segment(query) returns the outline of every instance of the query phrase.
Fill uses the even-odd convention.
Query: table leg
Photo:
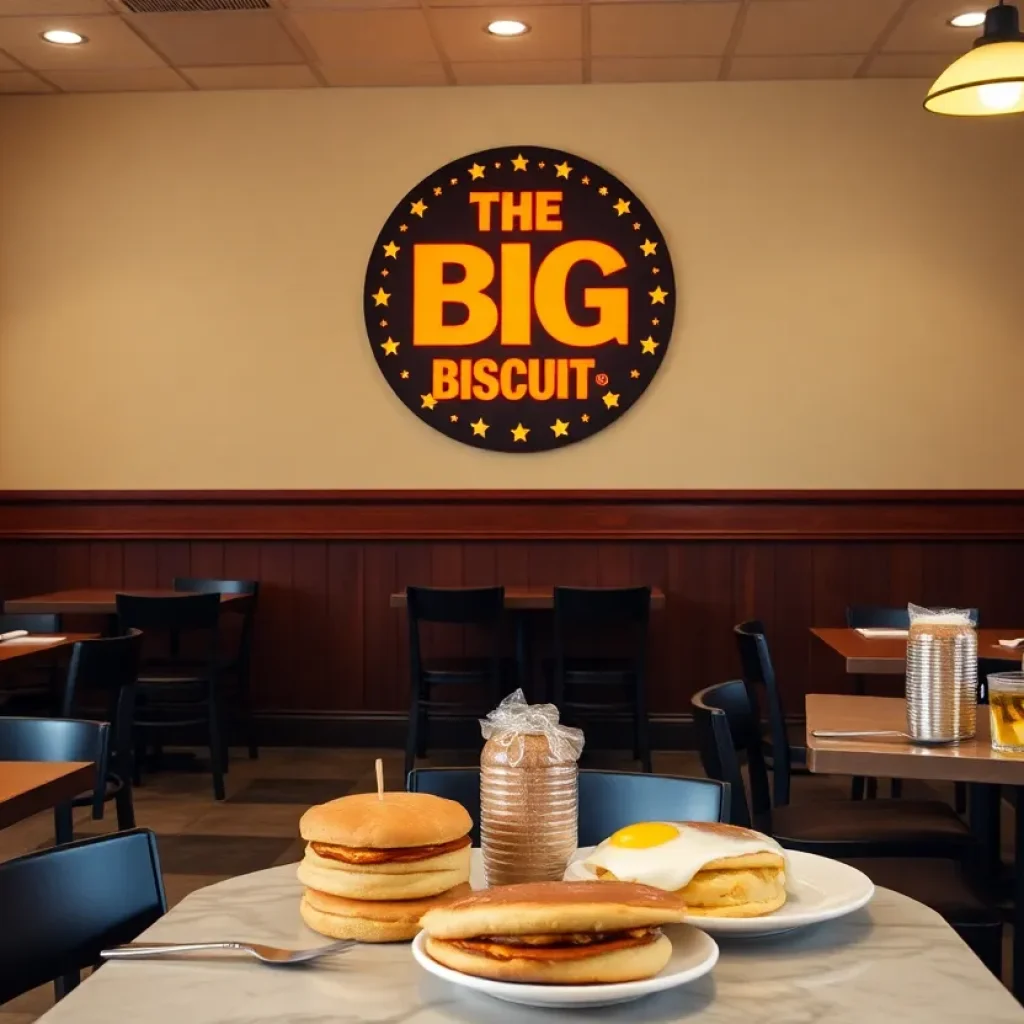
[[[1018,1001],[1024,1001],[1024,855],[1024,797],[1024,787],[1016,787],[1016,805],[1014,809],[1015,823],[1014,892],[1013,925],[1014,929],[1012,961],[1013,965],[1012,989]]]
[[[516,615],[516,650],[517,670],[519,686],[529,695],[532,672],[533,645],[532,640],[532,625],[529,612],[521,611]]]
[[[970,827],[978,846],[971,868],[974,881],[990,896],[997,897],[1001,872],[1000,851],[1000,787],[992,785],[974,784],[969,787],[969,801],[968,806]]]

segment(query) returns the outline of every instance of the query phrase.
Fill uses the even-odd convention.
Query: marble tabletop
[[[903,1024],[957,1024],[980,1019],[989,1024],[1024,1024],[1024,1011],[935,912],[893,891],[878,889],[871,905],[847,917],[778,937],[729,941],[720,938],[721,958],[711,974],[691,984],[632,1004],[587,1011],[532,1009],[503,1003],[447,983],[426,973],[415,963],[408,944],[362,945],[339,957],[301,968],[274,968],[240,959],[113,962],[103,967],[42,1018],[45,1024],[109,1024],[110,1020],[154,1024],[496,1024],[573,1022],[674,1024],[699,1018],[703,1024],[864,1024],[898,1020]],[[327,941],[306,928],[297,913],[301,890],[293,864],[234,878],[194,892],[143,935],[151,941],[245,940],[301,948]]]

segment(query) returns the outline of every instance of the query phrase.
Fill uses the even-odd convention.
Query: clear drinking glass
[[[1024,754],[1024,672],[1006,672],[991,674],[987,677],[991,726],[991,748],[1004,752]]]

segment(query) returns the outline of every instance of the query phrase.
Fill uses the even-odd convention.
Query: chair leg
[[[55,836],[57,846],[73,841],[73,809],[70,803],[58,805],[54,810]]]
[[[865,795],[865,787],[866,781],[865,777],[857,776],[852,778],[851,797],[852,800],[863,800]]]
[[[875,778],[868,778],[867,785],[866,798],[870,800],[877,799],[878,791],[878,780]]]
[[[955,809],[957,813],[962,815],[967,812],[967,787],[965,783],[955,782],[954,799]]]
[[[248,747],[248,755],[251,761],[259,758],[259,751],[255,736],[254,723],[251,709],[247,694],[243,699],[242,719],[243,731]]]
[[[133,785],[137,787],[142,786],[142,767],[146,752],[147,746],[145,740],[140,738],[135,740],[132,773]]]
[[[414,695],[408,717],[406,749],[404,771],[404,777],[407,778],[409,773],[415,766],[415,761],[419,743],[419,731],[420,725],[419,702],[416,695]]]
[[[890,796],[893,798],[902,798],[902,780],[898,779],[892,779],[890,782]]]
[[[132,786],[132,766],[131,749],[126,744],[125,747],[116,751],[114,760],[115,770],[121,782],[121,787],[115,795],[115,804],[118,829],[125,830],[134,828],[136,824],[135,819]]]
[[[223,773],[223,746],[216,695],[211,687],[208,696],[208,741],[215,799],[221,801],[225,799],[225,793]]]
[[[55,1002],[59,1002],[62,999],[71,991],[79,985],[80,981],[80,976],[77,972],[61,976],[54,980],[54,994]]]
[[[429,719],[427,709],[421,704],[419,708],[418,717],[418,741],[416,751],[417,756],[423,758],[427,756],[428,748],[428,741]]]
[[[643,679],[637,681],[634,696],[634,757],[640,761],[642,771],[649,774],[653,771],[648,719]]]

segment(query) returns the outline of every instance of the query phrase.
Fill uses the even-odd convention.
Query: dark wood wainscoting
[[[404,617],[388,607],[388,594],[407,585],[557,584],[600,585],[649,584],[664,589],[668,602],[652,623],[651,709],[661,723],[681,721],[694,690],[737,674],[731,627],[743,618],[758,617],[766,623],[786,701],[799,712],[803,692],[839,690],[847,684],[835,659],[809,636],[807,627],[841,625],[846,604],[917,602],[980,607],[985,625],[1024,627],[1024,492],[771,493],[581,492],[194,492],[0,492],[0,593],[5,597],[81,586],[165,587],[174,575],[255,577],[264,584],[257,627],[255,693],[261,711],[347,722],[375,719],[398,726],[407,701]]]

